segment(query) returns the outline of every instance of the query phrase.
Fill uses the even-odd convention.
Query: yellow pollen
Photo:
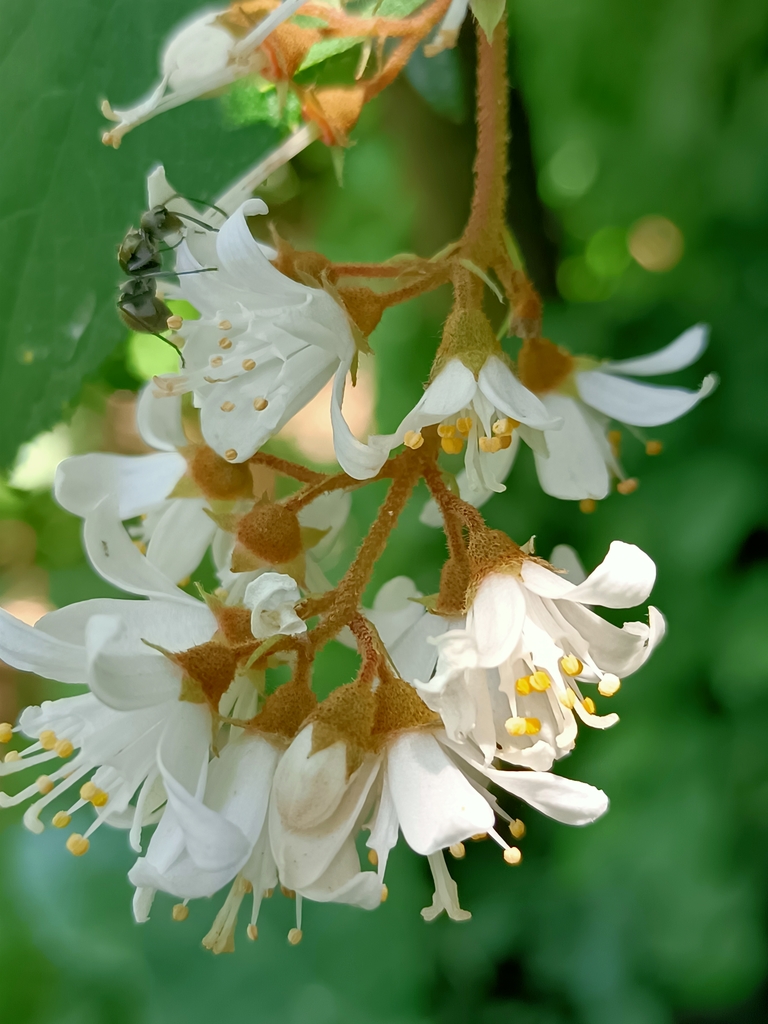
[[[616,490],[623,495],[628,495],[636,491],[639,485],[639,481],[635,478],[629,478],[618,482]]]
[[[591,698],[588,697],[583,699],[582,705],[585,711],[593,716],[596,712],[596,706],[594,702]]]
[[[57,739],[55,732],[48,730],[42,730],[38,737],[40,744],[45,750],[52,750],[56,747]]]
[[[661,441],[655,440],[646,441],[645,450],[647,455],[654,456],[661,454],[663,450],[663,445]]]
[[[215,356],[210,358],[210,365],[213,367],[221,367],[223,363],[223,356]]]
[[[449,851],[452,856],[456,859],[460,859],[464,858],[466,852],[464,844],[460,842],[453,844],[449,847]]]
[[[269,889],[265,889],[263,894],[264,898],[272,898],[272,897],[274,893],[274,889],[272,888],[267,888]]]
[[[80,798],[89,802],[96,807],[101,807],[107,804],[109,798],[107,793],[96,786],[93,782],[89,781],[84,784],[80,789]]]
[[[89,840],[80,834],[74,833],[67,838],[66,845],[67,850],[74,856],[79,857],[84,855],[89,849],[90,845]]]
[[[67,827],[71,821],[71,816],[63,811],[59,811],[52,817],[52,825],[59,829]]]
[[[518,847],[511,847],[504,850],[503,856],[504,860],[508,865],[515,866],[521,863],[522,859],[522,853]]]
[[[494,422],[492,426],[492,433],[497,436],[504,436],[511,435],[516,428],[520,426],[519,422],[509,417],[505,417]]]
[[[175,314],[167,318],[167,326],[169,330],[178,331],[182,327],[183,323],[183,318],[176,314]]]
[[[526,721],[524,718],[517,716],[513,716],[506,720],[505,725],[505,729],[510,736],[521,736],[526,734]]]
[[[147,547],[146,543],[140,540],[133,540],[133,544],[142,555],[146,555]]]
[[[525,720],[525,733],[528,735],[535,735],[539,733],[541,729],[541,723],[539,719],[534,717],[527,717]]]
[[[509,823],[509,830],[514,839],[520,839],[526,834],[526,828],[524,822],[520,819],[515,819]]]
[[[370,864],[375,867],[378,865],[378,855],[375,849],[370,849],[368,852],[367,857]]]
[[[225,453],[225,458],[229,461],[233,461],[237,458],[238,452],[234,449],[228,449]]]
[[[68,740],[64,739],[58,741],[55,745],[54,749],[56,754],[63,759],[70,757],[74,750],[74,745]]]
[[[467,437],[472,427],[473,421],[471,417],[460,417],[456,423],[456,428],[459,433]]]
[[[242,887],[244,893],[249,894],[253,892],[253,886],[251,882],[247,880],[243,880]]]
[[[48,775],[40,775],[36,781],[36,785],[39,791],[42,795],[46,795],[52,791],[54,787],[54,782]]]
[[[268,404],[268,400],[263,397],[256,397],[253,402],[253,406],[256,411],[262,411],[267,408]]]
[[[575,677],[579,675],[583,672],[583,663],[574,655],[566,655],[560,661],[560,667],[564,674],[570,677]]]
[[[424,444],[424,438],[420,432],[411,431],[407,431],[404,436],[403,443],[408,447],[412,449],[418,449]]]
[[[613,674],[607,672],[603,677],[598,684],[598,692],[603,696],[610,697],[617,693],[621,686],[621,680]]]
[[[252,359],[248,358],[242,361],[242,368],[246,371],[250,371],[254,369],[257,363]]]
[[[219,347],[225,350],[232,348],[232,341],[226,337],[222,337],[218,343]]]
[[[6,754],[4,758],[4,762],[7,763],[13,762],[21,760],[21,753],[16,750],[11,750]]]
[[[564,693],[560,694],[559,699],[561,704],[568,709],[573,709],[575,702],[575,695],[573,690],[567,689]]]
[[[188,575],[180,579],[177,583],[177,587],[182,588],[188,586],[191,581],[191,577]]]
[[[473,841],[481,841],[487,839],[487,833],[485,832],[475,834],[470,837]]]
[[[545,692],[549,687],[551,682],[548,674],[543,671],[535,671],[530,677],[530,684],[533,689],[538,692]]]
[[[5,722],[0,724],[0,743],[5,744],[10,743],[12,736],[12,724]]]
[[[480,451],[493,453],[501,450],[502,445],[501,438],[483,436],[478,439],[478,443]]]
[[[380,902],[383,903],[387,901],[388,897],[388,888],[386,884],[383,884],[381,893]]]
[[[254,924],[249,924],[247,927],[246,932],[248,939],[255,942],[258,938],[258,927]]]
[[[515,684],[515,688],[518,693],[522,695],[528,695],[531,691],[531,676],[523,676],[518,678]]]
[[[280,887],[282,895],[290,899],[295,899],[296,895],[295,891],[288,888],[282,885]]]
[[[220,330],[225,331],[231,330],[232,326],[231,322],[227,319],[223,319],[223,320],[219,322],[218,327]]]
[[[579,508],[582,513],[589,514],[596,512],[597,504],[594,499],[588,498],[586,499],[582,499],[579,503]]]
[[[230,401],[226,401],[220,405],[221,411],[228,412],[232,412],[235,408],[235,404]]]
[[[103,807],[108,803],[109,797],[108,793],[104,791],[99,790],[96,795],[92,798],[91,802],[94,807]]]
[[[172,920],[179,922],[186,920],[189,915],[189,909],[185,904],[181,903],[173,906],[172,911]]]
[[[437,428],[438,436],[442,438],[453,438],[456,433],[456,426],[449,424],[440,424]]]
[[[463,448],[463,440],[459,437],[443,437],[441,440],[441,447],[446,454],[455,455],[460,454]]]
[[[303,936],[303,932],[297,928],[293,928],[289,930],[287,938],[289,943],[294,946],[298,945],[301,941]]]

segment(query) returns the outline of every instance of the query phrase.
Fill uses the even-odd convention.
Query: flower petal
[[[172,500],[154,528],[147,548],[146,559],[168,579],[176,583],[187,579],[199,565],[216,532],[216,525],[205,510],[208,502],[204,499],[182,498]]]
[[[120,711],[133,711],[176,700],[179,696],[182,672],[160,653],[145,646],[145,653],[136,650],[135,640],[130,637],[122,620],[113,616],[93,615],[86,625],[87,681],[92,692],[107,706]]]
[[[681,417],[711,393],[717,385],[717,377],[712,374],[705,377],[698,391],[691,391],[684,388],[655,385],[633,381],[611,374],[598,371],[585,371],[575,375],[577,389],[582,400],[588,405],[619,422],[637,426],[656,426],[668,423]]]
[[[523,771],[500,771],[478,763],[474,765],[489,779],[508,792],[523,800],[542,813],[562,823],[579,826],[592,823],[607,811],[609,804],[608,798],[604,792],[591,785],[557,776],[549,772]]]
[[[540,484],[545,492],[560,499],[577,500],[586,498],[601,499],[608,494],[610,480],[604,451],[580,403],[567,396],[551,393],[544,396],[543,400],[551,414],[558,414],[565,421],[562,430],[545,432],[549,453],[548,458],[535,452],[535,462]]]
[[[709,339],[709,326],[705,324],[697,324],[686,331],[674,341],[656,352],[646,356],[609,362],[602,366],[603,372],[645,376],[650,376],[666,374],[685,368],[694,363],[706,349]]]
[[[137,404],[136,415],[137,426],[141,436],[146,443],[159,451],[172,452],[189,444],[184,432],[182,422],[182,396],[156,396],[154,383],[149,382],[142,391]]]
[[[85,683],[87,674],[86,652],[81,647],[49,635],[42,629],[28,625],[0,608],[0,658],[9,665],[22,671],[35,673],[46,678],[68,683]]]
[[[557,430],[563,425],[559,416],[553,414],[541,400],[521,383],[503,361],[494,355],[486,360],[480,371],[478,381],[481,390],[499,412],[533,428],[540,430]]]
[[[176,451],[137,456],[97,453],[71,457],[62,461],[57,468],[54,485],[54,495],[61,506],[77,516],[84,517],[104,498],[111,495],[117,499],[117,516],[123,520],[147,512],[166,498],[186,470],[186,461]]]
[[[486,667],[498,666],[509,657],[519,641],[525,619],[526,607],[525,596],[521,585],[511,574],[493,573],[485,577],[479,587],[467,617],[467,630],[473,637],[478,650],[479,665]]]
[[[356,438],[349,427],[343,415],[342,409],[347,377],[352,359],[343,361],[336,371],[333,386],[331,404],[331,416],[334,448],[337,460],[344,471],[355,479],[369,479],[377,474],[386,461],[392,448],[399,442],[393,439],[396,435],[372,435],[365,444]]]
[[[656,570],[654,561],[635,545],[615,540],[610,546],[608,554],[596,569],[581,583],[575,586],[568,580],[531,559],[525,559],[521,573],[526,588],[541,597],[613,608],[633,607],[645,601],[649,596],[655,582]]]

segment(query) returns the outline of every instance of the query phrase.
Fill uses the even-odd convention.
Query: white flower
[[[251,609],[251,631],[256,639],[263,639],[277,634],[294,635],[307,631],[306,623],[296,615],[295,606],[300,599],[300,592],[295,580],[285,574],[265,572],[249,583],[245,590],[244,601],[245,606]]]
[[[227,10],[214,11],[196,17],[177,28],[166,45],[161,58],[161,81],[148,96],[132,108],[113,110],[106,100],[102,105],[102,113],[117,124],[103,136],[104,143],[117,148],[125,134],[133,128],[159,114],[197,98],[212,94],[246,75],[259,71],[263,64],[256,50],[274,29],[293,14],[307,0],[285,0],[282,4],[264,18],[243,38],[237,39],[226,27],[222,16]]]
[[[366,445],[353,437],[343,418],[341,411],[345,379],[336,375],[332,413],[337,458],[343,469],[358,480],[375,476],[393,448],[404,443],[411,447],[419,447],[423,440],[421,432],[427,426],[438,424],[444,450],[459,453],[466,443],[465,465],[468,480],[473,487],[496,491],[504,490],[503,481],[509,471],[519,436],[536,450],[544,446],[542,430],[556,430],[560,421],[557,415],[551,414],[535,396],[519,382],[507,365],[496,355],[489,355],[476,375],[458,358],[451,358],[436,375],[417,404],[403,420],[393,435],[371,435]]]
[[[438,638],[439,655],[436,674],[414,684],[429,707],[441,714],[449,737],[458,742],[468,741],[482,752],[487,765],[495,758],[544,771],[573,748],[577,732],[577,717],[587,725],[605,729],[619,720],[617,715],[596,716],[593,700],[584,697],[578,683],[596,683],[600,693],[611,697],[619,688],[621,678],[639,669],[664,634],[664,619],[654,607],[649,608],[649,625],[632,621],[620,629],[596,615],[589,606],[597,604],[610,608],[632,607],[646,600],[656,578],[652,560],[635,546],[614,541],[604,561],[578,586],[527,555],[515,571],[489,573],[480,583],[462,629],[450,630]]]
[[[201,410],[201,430],[206,441],[221,457],[236,463],[247,460],[324,386],[341,364],[347,372],[356,348],[345,312],[327,292],[293,281],[273,267],[259,244],[253,239],[246,218],[268,212],[264,202],[255,199],[244,202],[215,235],[215,251],[205,252],[213,247],[213,237],[201,230],[188,232],[177,252],[177,270],[185,274],[180,279],[180,292],[201,314],[200,320],[186,321],[180,329],[186,366],[181,373],[156,378],[158,402],[167,396],[192,391]],[[212,273],[188,273],[205,267],[216,267]]]

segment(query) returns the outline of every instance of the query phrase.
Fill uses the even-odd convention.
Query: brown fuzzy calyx
[[[201,693],[213,711],[217,711],[220,699],[232,683],[237,667],[237,657],[234,651],[226,644],[216,640],[212,640],[183,652],[169,655],[170,659],[182,669],[187,680],[191,681],[192,687],[186,686],[187,694]]]
[[[249,730],[277,737],[288,742],[296,736],[304,722],[317,709],[317,697],[304,680],[291,680],[281,686],[267,698],[261,711],[249,724]]]
[[[317,29],[301,27],[291,22],[284,22],[272,31],[261,45],[261,49],[267,58],[267,64],[261,72],[264,77],[276,81],[289,81],[300,68],[310,48],[322,38],[320,33]]]
[[[230,606],[219,603],[214,605],[209,601],[209,606],[216,619],[219,630],[229,645],[236,647],[253,646],[255,641],[251,629],[251,609],[236,605]]]
[[[467,604],[473,598],[475,590],[484,577],[493,572],[509,572],[518,575],[526,557],[521,548],[504,533],[498,530],[481,529],[471,531],[468,549],[470,568],[470,586],[467,598]]]
[[[203,495],[211,500],[232,501],[253,496],[253,480],[248,463],[233,464],[225,460],[207,445],[199,445],[184,453],[188,463],[188,473]]]
[[[316,281],[319,286],[326,275],[330,272],[331,266],[330,260],[322,254],[311,250],[296,250],[289,242],[282,238],[273,230],[272,235],[278,255],[272,263],[283,275],[301,283],[306,283],[308,279]]]
[[[435,610],[440,615],[451,617],[463,615],[467,601],[467,593],[470,583],[470,566],[467,558],[458,559],[451,555],[444,564],[441,571],[439,594]]]
[[[376,700],[369,686],[355,681],[336,689],[323,701],[319,704],[308,720],[313,724],[312,737],[312,754],[324,749],[339,741],[345,745],[348,778],[360,766],[366,754],[374,749],[372,735],[376,712]]]
[[[518,377],[524,386],[535,393],[545,393],[555,389],[564,382],[574,369],[574,358],[564,347],[557,346],[547,339],[541,338],[528,338],[524,342],[518,355],[517,362]]]
[[[296,513],[282,505],[262,499],[238,521],[236,529],[236,539],[245,548],[263,562],[272,565],[283,565],[296,559],[301,555],[303,550],[300,524]]]
[[[302,106],[302,113],[305,119],[313,121],[319,126],[322,141],[329,146],[344,146],[348,144],[348,134],[357,123],[365,102],[365,88],[362,84],[350,86],[336,86],[321,88],[305,94]]]
[[[430,379],[433,381],[450,360],[458,359],[477,376],[490,355],[500,355],[502,350],[489,321],[481,310],[459,308],[453,310],[446,321],[443,332],[442,341],[433,364]]]
[[[220,24],[238,38],[245,35],[269,13],[278,6],[279,0],[240,0],[221,13],[216,20]]]
[[[381,681],[374,695],[376,704],[373,731],[374,738],[381,742],[391,738],[393,734],[409,730],[426,728],[440,724],[440,716],[429,709],[419,696],[413,687],[403,680],[391,674],[387,674]]]
[[[378,325],[387,306],[386,296],[377,294],[368,287],[338,287],[338,296],[342,301],[348,313],[363,335],[367,338]]]

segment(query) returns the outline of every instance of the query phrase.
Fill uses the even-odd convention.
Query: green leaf
[[[206,101],[186,105],[136,129],[116,152],[99,143],[105,126],[98,103],[105,96],[117,107],[129,104],[147,92],[158,79],[158,55],[164,38],[190,11],[185,0],[134,0],[130,5],[112,0],[40,0],[31,4],[0,0],[4,44],[0,53],[0,120],[4,126],[0,148],[0,206],[5,212],[0,273],[0,466],[11,463],[19,444],[56,423],[80,388],[83,376],[92,373],[126,335],[113,306],[121,278],[114,252],[125,232],[145,207],[145,176],[154,164],[164,162],[170,180],[183,192],[198,198],[212,198],[275,144],[279,134],[265,123],[232,133],[222,121],[219,104]]]

